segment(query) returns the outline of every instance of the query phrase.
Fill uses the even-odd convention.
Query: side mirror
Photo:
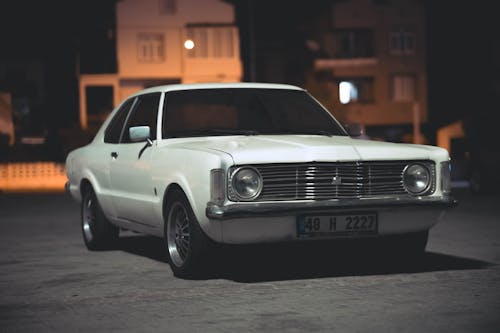
[[[151,131],[149,126],[137,126],[129,128],[129,132],[130,140],[133,142],[142,142],[150,140],[150,137]]]
[[[361,124],[357,123],[352,123],[350,124],[346,124],[345,127],[349,136],[354,137],[358,137],[362,135],[363,133],[363,129]]]

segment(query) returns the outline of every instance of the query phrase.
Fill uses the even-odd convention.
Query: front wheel
[[[183,192],[179,190],[175,190],[168,195],[168,203],[165,210],[165,224],[164,233],[167,252],[168,257],[171,268],[175,276],[182,277],[198,277],[207,271],[209,267],[207,260],[212,249],[212,243],[201,229],[189,203]]]
[[[395,236],[390,236],[390,238],[384,242],[384,249],[388,251],[390,257],[401,258],[416,258],[420,257],[424,255],[426,246],[428,241],[428,230],[424,231]]]
[[[81,226],[83,238],[86,246],[89,250],[100,250],[109,249],[113,247],[118,239],[119,233],[119,229],[107,220],[97,199],[96,195],[93,189],[90,187],[84,191],[81,207]]]

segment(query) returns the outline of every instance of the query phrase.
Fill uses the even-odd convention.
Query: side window
[[[104,142],[109,143],[115,143],[115,144],[119,143],[120,139],[121,132],[132,104],[133,104],[134,98],[131,98],[125,102],[117,112],[106,129],[104,138]]]
[[[150,139],[155,140],[156,138],[156,131],[158,111],[159,104],[161,93],[153,93],[139,96],[137,101],[130,115],[126,126],[123,135],[121,143],[130,143],[131,141],[129,135],[129,128],[136,126],[149,126],[151,131]]]

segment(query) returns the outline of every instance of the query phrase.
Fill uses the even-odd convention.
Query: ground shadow
[[[421,256],[411,257],[390,253],[373,251],[371,247],[363,247],[357,243],[332,245],[331,243],[317,244],[268,244],[256,246],[223,246],[218,248],[216,254],[217,260],[212,264],[213,270],[200,278],[205,279],[227,279],[237,282],[248,283],[334,277],[396,274],[456,270],[484,269],[493,266],[493,263],[443,254],[439,253],[427,252]],[[167,263],[167,259],[162,239],[148,236],[121,237],[119,244],[119,250]]]
[[[120,237],[117,245],[117,249],[126,252],[145,257],[158,261],[168,263],[168,260],[165,251],[163,241],[161,238],[151,236],[135,235],[130,236]]]

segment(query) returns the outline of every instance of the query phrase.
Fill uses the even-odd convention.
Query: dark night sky
[[[477,106],[483,108],[492,107],[491,92],[494,82],[500,76],[500,43],[497,35],[500,31],[499,19],[491,3],[486,1],[454,2],[453,7],[440,1],[429,1],[429,7],[427,11],[428,27],[428,68],[430,97],[431,107],[433,102],[442,102],[441,108],[450,102],[461,116]],[[453,117],[454,112],[448,114]]]
[[[44,105],[38,107],[47,119],[46,123],[58,127],[77,120],[78,103],[76,73],[76,55],[81,53],[82,62],[80,66],[82,71],[93,72],[111,72],[116,69],[114,49],[113,50],[114,36],[107,33],[114,26],[113,0],[67,1],[46,1],[20,0],[3,4],[0,22],[0,38],[2,45],[0,55],[0,67],[3,63],[11,63],[17,60],[40,63],[43,68],[45,87]],[[13,82],[0,78],[0,89],[5,87],[12,88]]]
[[[89,54],[106,53],[107,49],[102,49],[109,41],[106,31],[113,28],[114,22],[114,0],[62,1],[50,1],[17,0],[4,5],[2,18],[0,22],[0,35],[4,45],[1,57],[6,58],[39,59],[46,61],[54,57],[62,59],[67,58],[67,53],[71,53],[77,50],[90,51]],[[92,67],[98,71],[103,70],[102,60],[93,59]],[[103,60],[107,61],[109,56],[105,56]]]
[[[54,119],[60,119],[61,110],[73,109],[66,118],[76,118],[77,99],[75,74],[76,54],[81,53],[81,68],[83,72],[103,72],[116,70],[113,50],[114,36],[108,33],[114,24],[113,0],[65,1],[48,1],[18,0],[3,4],[0,22],[0,37],[2,45],[0,55],[0,63],[6,59],[23,59],[40,61],[44,64],[46,75],[47,104],[51,105],[51,110],[57,110],[48,115]],[[438,125],[472,114],[476,115],[494,107],[491,95],[486,93],[493,86],[491,82],[500,78],[499,59],[500,54],[496,34],[500,31],[497,17],[488,1],[459,2],[437,1],[427,0],[427,7],[429,104],[430,102],[431,121]],[[274,27],[270,25],[269,30],[277,30],[281,20],[277,20]],[[313,5],[314,1],[306,2]]]

